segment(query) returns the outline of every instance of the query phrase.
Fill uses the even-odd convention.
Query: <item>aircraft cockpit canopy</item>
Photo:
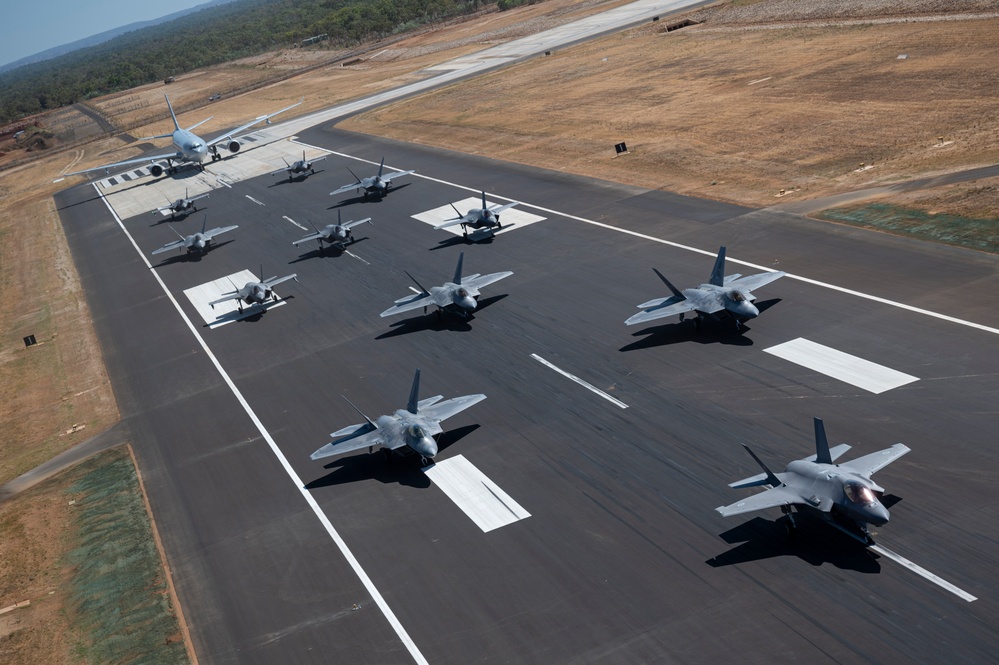
[[[412,424],[409,429],[409,433],[413,438],[418,439],[423,439],[427,437],[427,432],[421,425],[417,424]]]
[[[844,484],[844,491],[848,500],[855,504],[864,505],[870,505],[876,501],[876,497],[870,488],[858,482],[852,481]]]
[[[744,302],[746,299],[745,295],[739,291],[732,291],[731,296],[732,300],[736,302]]]
[[[459,288],[457,292],[458,297],[460,298],[464,298],[468,297],[468,293],[466,289],[464,288]]]

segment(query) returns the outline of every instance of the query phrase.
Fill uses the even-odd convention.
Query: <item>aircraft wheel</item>
[[[782,517],[779,521],[781,522],[785,532],[786,537],[792,538],[796,535],[797,531],[796,525],[790,517]]]

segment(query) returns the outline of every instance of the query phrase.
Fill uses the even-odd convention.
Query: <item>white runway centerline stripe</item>
[[[609,401],[622,408],[628,408],[628,405],[610,395],[578,377],[563,370],[546,360],[537,355],[532,353],[531,357],[553,370],[571,380]]]
[[[898,554],[878,545],[870,545],[869,549],[881,555],[893,560],[919,575],[968,602],[973,602],[978,598],[970,594]]]
[[[765,352],[814,370],[876,394],[917,381],[918,378],[802,338],[799,338],[764,350]]]
[[[458,455],[427,467],[422,471],[485,533],[531,516],[528,512],[463,456]]]

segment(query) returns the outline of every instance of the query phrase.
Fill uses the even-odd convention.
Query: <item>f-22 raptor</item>
[[[393,452],[400,454],[418,453],[424,466],[438,454],[438,444],[435,437],[443,432],[441,422],[485,399],[485,394],[473,394],[441,401],[444,397],[440,395],[419,400],[420,369],[416,369],[415,375],[406,409],[397,410],[393,414],[380,416],[375,420],[370,419],[345,397],[346,401],[365,419],[364,423],[349,426],[330,434],[334,440],[312,453],[311,459],[316,460],[366,448],[371,452],[376,445],[383,446],[386,459],[391,459]]]
[[[719,251],[708,283],[681,292],[674,286],[658,270],[652,269],[674,295],[653,300],[637,305],[644,310],[626,320],[626,325],[634,325],[677,314],[683,322],[685,313],[696,312],[696,324],[699,328],[702,317],[716,318],[718,313],[727,313],[735,319],[737,327],[741,327],[742,321],[758,317],[759,311],[752,301],[756,299],[751,290],[759,288],[785,275],[783,271],[768,272],[746,277],[736,274],[724,276],[726,248],[722,246]]]
[[[436,306],[439,319],[444,309],[454,309],[466,317],[476,308],[479,289],[511,275],[512,271],[499,272],[486,275],[475,274],[462,278],[463,252],[460,252],[453,282],[447,282],[441,286],[432,287],[429,291],[423,287],[408,272],[406,273],[420,289],[415,295],[396,300],[394,306],[381,313],[381,317],[387,317],[396,314],[421,308],[426,312],[429,306]]]
[[[746,450],[765,472],[730,484],[734,489],[769,485],[768,490],[730,505],[716,508],[725,517],[773,507],[780,507],[784,515],[782,519],[789,534],[793,533],[796,527],[792,512],[792,506],[818,511],[835,527],[868,545],[874,544],[867,525],[881,526],[889,522],[889,511],[879,500],[885,490],[870,479],[874,473],[910,451],[903,443],[897,443],[886,449],[860,457],[849,462],[834,464],[835,460],[851,448],[848,444],[840,444],[830,449],[822,420],[814,418],[816,454],[788,464],[784,473],[774,473],[745,445]]]

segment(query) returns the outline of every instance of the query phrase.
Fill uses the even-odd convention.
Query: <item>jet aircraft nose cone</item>
[[[866,511],[868,514],[868,522],[876,526],[881,526],[887,523],[890,517],[888,510],[881,503],[875,503],[867,506]]]
[[[419,440],[413,448],[423,457],[427,459],[431,459],[435,457],[438,452],[438,446],[436,441],[432,437],[428,436]]]
[[[472,296],[466,296],[463,298],[459,299],[457,303],[459,307],[467,311],[471,311],[475,309],[477,304],[475,300]]]

